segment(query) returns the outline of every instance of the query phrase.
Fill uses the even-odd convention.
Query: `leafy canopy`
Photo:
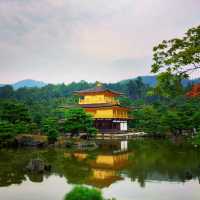
[[[159,72],[157,80],[158,80],[156,88],[154,90],[154,94],[160,95],[166,97],[174,97],[183,94],[184,90],[183,91],[182,80],[188,78],[191,73],[196,70],[200,69],[200,26],[197,26],[188,30],[185,34],[185,36],[181,38],[176,38],[169,40],[164,40],[159,44],[153,48],[153,63],[151,67],[151,72],[155,73]]]
[[[93,126],[93,119],[91,115],[92,114],[87,113],[81,108],[73,108],[75,109],[70,109],[66,111],[65,116],[65,120],[64,125],[65,131],[69,132],[73,134],[77,134],[84,131],[90,134],[94,134],[96,131],[96,130]]]
[[[184,78],[188,77],[189,73],[200,68],[200,26],[198,26],[188,30],[185,34],[185,36],[181,38],[176,38],[169,40],[164,40],[159,44],[153,48],[153,56],[152,73],[156,73],[160,71],[164,71],[168,72],[172,74],[175,74]]]
[[[153,134],[162,134],[164,135],[168,133],[175,134],[173,135],[182,134],[185,130],[188,134],[194,132],[194,129],[198,130],[200,127],[199,123],[200,119],[200,98],[192,99],[181,98],[177,98],[167,103],[159,102],[161,103],[150,105],[144,105],[141,109],[136,109],[132,112],[134,119],[133,124],[134,128]]]

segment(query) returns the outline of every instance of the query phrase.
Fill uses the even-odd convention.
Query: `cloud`
[[[152,47],[164,39],[180,36],[189,28],[199,24],[200,12],[199,14],[200,0],[170,0],[166,1],[160,0],[97,0],[42,0],[38,1],[32,0],[0,0],[0,82],[14,81],[26,78],[35,78],[50,82],[64,82],[77,81],[83,79],[91,81],[97,80],[104,81],[113,81],[143,74],[149,74],[151,61]]]

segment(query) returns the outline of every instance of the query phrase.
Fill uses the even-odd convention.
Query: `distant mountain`
[[[33,80],[31,79],[27,79],[15,83],[10,85],[16,90],[20,88],[26,87],[27,88],[31,88],[35,87],[39,88],[43,87],[47,85],[47,83],[40,81]],[[140,76],[145,84],[147,84],[151,86],[152,87],[154,87],[156,84],[157,83],[156,76]],[[183,80],[183,85],[186,86],[189,84],[194,83],[200,83],[200,78],[195,78],[197,79],[189,80]],[[134,80],[139,77],[135,77],[137,78],[127,79],[123,80],[118,82],[118,83],[123,84],[127,84],[130,80]],[[1,87],[7,84],[0,84],[0,88]]]
[[[156,76],[140,76],[145,84],[147,84],[153,87],[154,86],[156,85],[157,81],[157,80]],[[186,86],[189,84],[196,83],[200,83],[200,78],[195,78],[197,79],[191,79],[193,80],[189,79],[189,80],[187,79],[182,81],[182,83],[185,87]],[[129,82],[127,81],[134,80],[139,77],[135,77],[137,78],[123,80],[118,83],[125,84]]]
[[[141,77],[144,83],[150,85],[151,86],[155,86],[157,82],[156,76],[143,76]]]
[[[145,84],[147,84],[151,86],[155,86],[157,81],[156,78],[156,76],[140,76]],[[127,84],[130,80],[134,80],[138,78],[137,76],[136,78],[128,79],[120,81],[119,83],[123,84]]]
[[[35,87],[40,88],[46,86],[47,84],[41,81],[38,81],[30,79],[25,79],[27,80],[24,80],[17,82],[13,84],[10,85],[16,90],[20,88],[26,87],[27,88],[31,88]],[[7,84],[0,84],[0,88],[1,87],[5,85]]]
[[[35,87],[40,88],[46,86],[44,85],[48,85],[47,84],[41,81],[37,81],[29,79],[25,79],[27,80],[23,80],[13,84],[12,85],[14,89],[18,89],[24,87],[31,88]]]

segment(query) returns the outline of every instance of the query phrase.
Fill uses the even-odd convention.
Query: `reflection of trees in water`
[[[73,184],[93,184],[90,178],[99,175],[99,171],[95,174],[93,169],[102,169],[97,162],[98,166],[94,166],[91,164],[91,160],[95,161],[99,156],[103,155],[98,149],[98,155],[94,152],[93,152],[83,159],[78,159],[74,156],[64,157],[64,153],[67,150],[59,149],[31,150],[0,150],[0,186],[7,186],[13,184],[20,184],[28,178],[34,182],[42,182],[44,178],[53,174],[65,177],[67,182]],[[166,142],[156,141],[151,141],[146,141],[131,142],[129,146],[130,150],[134,150],[134,154],[130,154],[128,164],[119,169],[113,169],[118,171],[116,176],[120,175],[121,170],[134,181],[137,180],[144,188],[146,180],[159,180],[184,182],[192,178],[198,178],[200,182],[200,158],[198,153],[185,146],[179,147]],[[30,160],[39,157],[52,166],[52,171],[48,174],[36,174],[28,172],[24,169]],[[101,171],[100,175],[105,177],[105,173],[102,174],[102,170]],[[116,181],[114,178],[111,183]],[[114,162],[115,159],[110,161]]]
[[[64,158],[63,153],[64,155],[64,150],[56,150],[52,149],[46,150],[34,150],[28,149],[26,150],[17,150],[19,151],[11,150],[0,150],[0,186],[7,186],[13,184],[19,184],[26,180],[28,176],[30,181],[35,182],[43,182],[44,176],[47,178],[50,176],[50,173],[33,173],[29,172],[25,169],[27,165],[31,159],[39,157],[52,166],[51,174],[53,174],[66,177],[66,178],[69,183],[78,184],[84,183],[84,180],[89,176],[90,170],[89,165],[85,162],[80,162],[73,158],[68,159]]]
[[[200,177],[200,160],[199,153],[184,145],[180,147],[176,146],[165,141],[137,141],[137,143],[132,143],[132,148],[135,148],[134,156],[130,156],[130,164],[127,170],[124,170],[127,174],[133,181],[137,180],[143,188],[145,185],[145,180],[167,181],[184,182],[196,178]]]
[[[0,150],[0,186],[7,186],[11,184],[19,184],[26,180],[25,174],[24,171],[24,167],[26,164],[26,160],[28,157],[28,155],[26,155],[26,152],[22,153],[19,154],[18,151],[10,150]]]
[[[31,173],[26,170],[26,167],[29,162],[32,158],[37,158],[41,153],[41,155],[46,152],[43,150],[35,150],[27,149],[21,150],[23,149],[18,150],[14,150],[8,149],[10,150],[0,150],[0,186],[7,186],[13,184],[19,184],[23,182],[24,181],[26,181],[27,177],[33,182],[42,182],[43,180],[43,176],[48,176],[48,174],[46,173]]]

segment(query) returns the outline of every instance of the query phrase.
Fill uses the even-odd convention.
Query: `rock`
[[[43,160],[39,159],[32,159],[27,166],[26,169],[32,172],[37,172],[41,173],[39,172],[50,171],[51,169],[51,165],[47,164],[45,164]]]
[[[51,165],[50,164],[46,164],[45,167],[45,171],[51,171]]]
[[[185,177],[187,180],[191,180],[193,177],[191,172],[187,171],[186,170]]]

